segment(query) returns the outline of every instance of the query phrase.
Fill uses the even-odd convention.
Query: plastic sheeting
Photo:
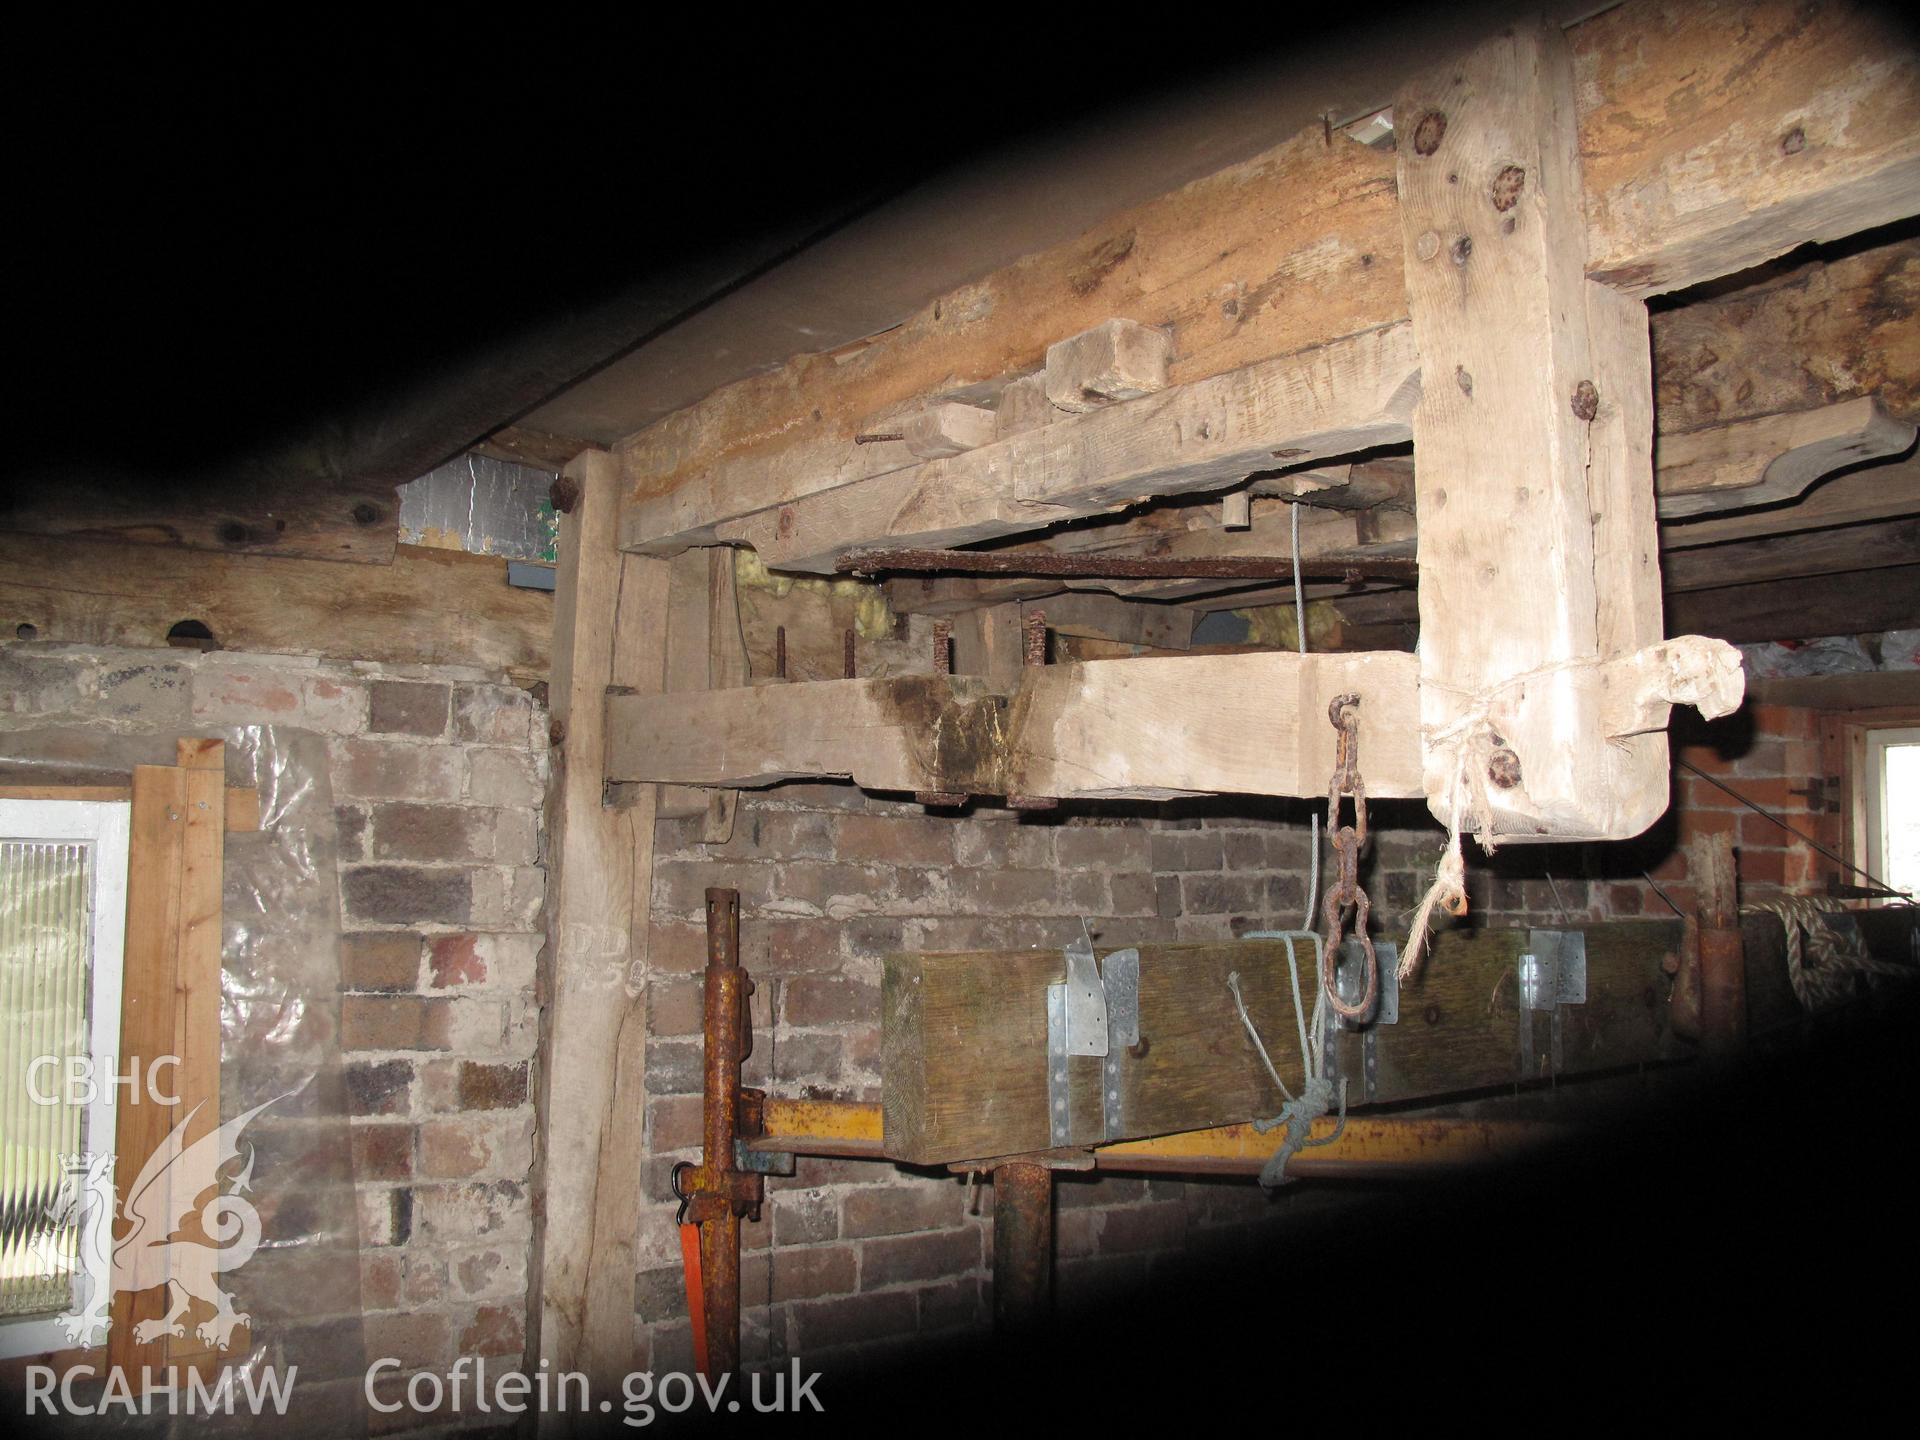
[[[344,1435],[366,1432],[363,1386],[366,1362],[360,1298],[359,1207],[353,1183],[347,1086],[339,1045],[340,938],[335,825],[324,737],[304,731],[250,725],[226,730],[228,784],[257,788],[262,816],[258,832],[229,832],[225,844],[220,1039],[221,1116],[224,1123],[264,1105],[235,1138],[238,1157],[223,1168],[221,1190],[254,1207],[261,1240],[244,1262],[215,1276],[248,1321],[246,1344],[221,1355],[207,1382],[232,1387],[240,1413],[269,1370],[293,1382],[284,1417],[270,1413],[240,1429]],[[0,733],[0,775],[39,783],[124,781],[131,762],[171,763],[174,735],[131,736],[77,727],[57,731]],[[164,1395],[155,1415],[133,1422],[140,1434],[205,1425],[206,1419],[169,1414]],[[74,1389],[83,1404],[97,1403],[108,1379],[100,1375]],[[196,1306],[187,1333],[207,1311]],[[21,1383],[10,1369],[7,1389]]]

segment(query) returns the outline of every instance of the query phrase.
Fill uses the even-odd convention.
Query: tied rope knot
[[[1252,1121],[1257,1133],[1266,1134],[1281,1126],[1286,1127],[1279,1146],[1263,1168],[1258,1181],[1267,1190],[1280,1187],[1294,1179],[1286,1174],[1287,1161],[1302,1149],[1334,1143],[1343,1134],[1346,1115],[1347,1085],[1343,1076],[1337,1084],[1324,1077],[1324,1026],[1327,991],[1324,983],[1316,987],[1317,997],[1313,1012],[1313,1032],[1310,1037],[1300,988],[1295,940],[1308,940],[1314,945],[1316,965],[1323,963],[1320,937],[1315,932],[1249,932],[1243,940],[1278,939],[1285,942],[1304,1076],[1301,1094],[1296,1097],[1281,1078],[1247,1010],[1236,971],[1229,974],[1227,982],[1241,1020],[1268,1073],[1286,1102],[1271,1119]],[[1313,1123],[1332,1108],[1337,1094],[1339,1119],[1334,1132],[1318,1140],[1309,1138]]]
[[[1403,981],[1412,979],[1427,951],[1433,914],[1440,907],[1456,918],[1468,912],[1462,834],[1471,831],[1487,855],[1496,852],[1498,840],[1493,827],[1493,807],[1488,787],[1497,754],[1510,754],[1493,720],[1494,702],[1510,690],[1555,673],[1600,667],[1597,657],[1555,662],[1517,674],[1474,693],[1424,678],[1422,687],[1449,690],[1468,697],[1472,703],[1458,718],[1445,726],[1422,726],[1422,735],[1429,752],[1450,751],[1452,760],[1447,791],[1447,840],[1432,883],[1417,908],[1396,975]]]

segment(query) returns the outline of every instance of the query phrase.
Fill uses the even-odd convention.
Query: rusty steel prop
[[[993,1222],[993,1299],[996,1330],[1003,1336],[1027,1336],[1045,1327],[1052,1305],[1053,1169],[1042,1163],[1014,1162],[1000,1165],[992,1171],[995,1190]]]
[[[1328,1001],[1337,1014],[1350,1020],[1360,1020],[1372,1011],[1378,994],[1378,960],[1368,930],[1371,901],[1357,879],[1358,861],[1369,840],[1365,785],[1358,766],[1358,693],[1337,695],[1329,707],[1329,718],[1336,732],[1336,759],[1329,786],[1327,809],[1327,837],[1337,857],[1338,877],[1328,889],[1322,910],[1326,934],[1322,963],[1322,983]],[[1352,929],[1364,952],[1366,977],[1365,993],[1357,1004],[1349,1005],[1337,992],[1338,955],[1352,911]],[[1340,796],[1352,796],[1356,824],[1343,827],[1339,822]]]
[[[699,1226],[699,1285],[703,1293],[707,1374],[731,1374],[739,1366],[740,1276],[740,1225],[743,1217],[758,1220],[764,1196],[764,1176],[737,1168],[736,1139],[752,1139],[764,1130],[764,1093],[740,1086],[741,1067],[752,1048],[749,1002],[754,986],[739,962],[739,894],[731,889],[711,888],[705,893],[708,948],[704,997],[704,1082],[703,1153],[700,1165],[682,1161],[670,1172],[673,1192],[680,1201],[679,1221]]]

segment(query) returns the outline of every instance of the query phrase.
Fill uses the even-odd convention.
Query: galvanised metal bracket
[[[1377,999],[1373,1012],[1365,1018],[1347,1019],[1338,1015],[1330,1005],[1325,1011],[1323,1045],[1323,1075],[1338,1081],[1338,1041],[1341,1031],[1361,1033],[1362,1058],[1361,1093],[1365,1102],[1375,1100],[1378,1087],[1378,1033],[1381,1026],[1397,1024],[1399,1013],[1397,965],[1397,943],[1379,940],[1375,945],[1378,969]],[[1348,937],[1342,944],[1335,961],[1335,985],[1346,1004],[1355,1005],[1363,998],[1366,986],[1366,953],[1356,937]]]
[[[1563,1067],[1563,1033],[1562,1006],[1585,1003],[1587,996],[1587,960],[1585,934],[1578,931],[1529,930],[1526,946],[1517,959],[1519,1002],[1519,1045],[1522,1076],[1530,1079],[1536,1068],[1532,1016],[1542,1010],[1550,1012],[1550,1073],[1557,1074]]]
[[[1056,1147],[1101,1142],[1118,1134],[1122,1123],[1121,1055],[1139,1042],[1139,953],[1135,948],[1117,951],[1098,962],[1084,922],[1081,937],[1066,948],[1066,979],[1047,988],[1048,1056],[1048,1098],[1051,1143]],[[1076,1056],[1102,1057],[1102,1134],[1075,1141],[1072,1132],[1069,1058]]]

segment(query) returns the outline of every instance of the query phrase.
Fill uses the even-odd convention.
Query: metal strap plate
[[[1586,946],[1583,932],[1529,931],[1526,950],[1519,956],[1520,1001],[1523,1009],[1531,1011],[1552,1010],[1556,1005],[1585,1003],[1586,997]]]
[[[1067,968],[1063,991],[1066,1052],[1071,1055],[1105,1056],[1108,1052],[1108,1001],[1090,939],[1084,933],[1065,950]]]
[[[1103,1094],[1104,1139],[1124,1134],[1124,1099],[1123,1070],[1130,1048],[1138,1045],[1140,1038],[1139,992],[1140,958],[1138,950],[1129,948],[1109,954],[1100,964],[1107,1006],[1109,1048],[1103,1064],[1102,1088]]]
[[[1071,1120],[1066,1021],[1065,984],[1055,984],[1047,988],[1048,1078],[1048,1103],[1051,1144],[1057,1148],[1071,1144]]]

